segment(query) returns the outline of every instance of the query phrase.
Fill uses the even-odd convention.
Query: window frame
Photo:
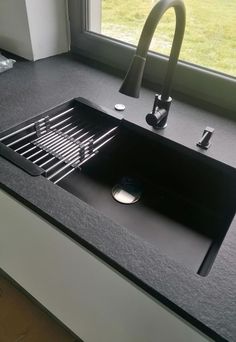
[[[88,0],[68,0],[68,4],[71,35],[71,51],[90,58],[116,68],[124,72],[127,70],[134,54],[136,47],[130,44],[108,37],[88,31],[88,25],[89,21],[88,14]],[[236,78],[225,74],[186,62],[179,60],[175,73],[173,85],[173,90],[195,100],[214,105],[220,108],[225,109],[236,117]],[[158,87],[163,82],[168,61],[168,57],[154,52],[149,52],[144,73],[144,79],[150,82]],[[228,116],[226,111],[221,111],[223,116]]]

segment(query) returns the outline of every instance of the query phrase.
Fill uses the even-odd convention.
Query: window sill
[[[200,68],[192,64],[179,61],[176,70],[173,85],[174,91],[179,93],[187,98],[191,97],[195,103],[200,102],[222,108],[222,116],[228,115],[231,117],[236,116],[235,110],[236,108],[236,98],[234,95],[236,92],[236,79],[227,75],[221,74],[204,68]],[[71,50],[78,54],[105,64],[117,69],[124,73],[126,72],[134,54],[135,50],[134,46],[93,33],[87,32],[73,34],[72,28],[72,35]],[[144,74],[144,80],[150,84],[156,89],[162,84],[165,75],[168,58],[167,57],[150,52],[147,61]]]

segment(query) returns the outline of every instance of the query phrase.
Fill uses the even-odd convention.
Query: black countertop
[[[236,219],[232,222],[208,277],[202,277],[163,255],[152,245],[132,234],[125,228],[115,223],[91,207],[58,186],[56,186],[43,177],[32,177],[4,159],[0,157],[0,183],[2,188],[7,190],[49,220],[129,278],[159,300],[207,334],[216,340],[236,341]],[[105,107],[113,108],[115,103],[123,103],[127,106],[124,114],[126,119],[150,130],[145,123],[145,114],[150,111],[153,100],[153,91],[143,89],[139,100],[126,97],[118,92],[121,78],[105,71],[94,64],[90,65],[69,53],[35,62],[20,60],[15,64],[13,69],[0,75],[0,133],[57,105],[78,96],[87,98]],[[236,169],[236,155],[233,147],[236,146],[236,122],[189,104],[174,100],[168,120],[168,128],[158,133],[190,149],[195,150]],[[214,142],[208,151],[200,151],[195,145],[207,125],[215,128]]]

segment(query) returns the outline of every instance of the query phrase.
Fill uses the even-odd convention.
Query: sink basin
[[[207,275],[213,263],[225,235],[235,213],[236,205],[236,194],[235,189],[236,179],[235,175],[231,170],[211,162],[205,157],[197,153],[193,153],[174,144],[148,137],[146,132],[140,130],[139,132],[125,125],[121,125],[119,132],[113,141],[104,148],[102,152],[85,165],[81,172],[77,171],[57,184],[102,212],[106,215],[146,241],[155,246],[163,253],[203,276]],[[134,191],[141,197],[135,203],[129,204],[120,203],[112,196],[112,189],[123,184],[128,179],[139,185]],[[124,194],[128,192],[126,187]]]
[[[61,105],[0,135],[0,154],[33,176],[44,176],[98,210],[159,250],[164,254],[197,273],[205,277],[209,272],[236,211],[236,174],[235,170],[196,151],[192,151],[165,138],[129,123],[110,110],[105,110],[84,99],[79,98]]]

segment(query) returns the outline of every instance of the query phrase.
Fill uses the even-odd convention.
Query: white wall
[[[69,50],[69,40],[67,14],[67,0],[0,0],[0,48],[11,52],[30,60],[36,60],[65,52]]]
[[[33,55],[32,46],[30,36],[28,22],[25,0],[0,0],[0,49],[4,49],[11,52],[28,59],[33,60]]]

